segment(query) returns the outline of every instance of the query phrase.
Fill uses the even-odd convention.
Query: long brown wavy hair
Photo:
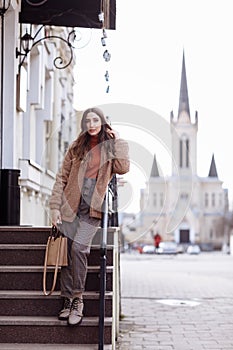
[[[81,124],[81,132],[76,140],[73,142],[72,149],[74,155],[78,160],[82,160],[88,152],[90,149],[90,139],[91,137],[87,131],[86,120],[88,113],[92,112],[96,114],[100,117],[101,121],[101,129],[98,135],[98,144],[102,143],[106,147],[108,151],[113,152],[113,137],[111,137],[107,131],[108,130],[112,130],[111,126],[107,123],[106,119],[102,110],[96,107],[92,107],[85,110],[82,117]],[[105,141],[109,141],[110,142],[105,142]]]

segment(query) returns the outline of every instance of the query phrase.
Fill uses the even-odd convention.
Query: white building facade
[[[0,99],[0,225],[34,225],[38,226],[51,224],[49,213],[48,203],[55,177],[70,143],[76,138],[80,131],[81,110],[79,114],[73,107],[75,76],[75,50],[77,42],[81,40],[79,28],[106,29],[115,29],[116,15],[116,1],[99,0],[88,2],[84,0],[58,1],[54,7],[54,1],[46,0],[0,0],[0,85],[1,90]]]
[[[0,44],[3,55],[2,65],[3,69],[2,84],[1,88],[3,92],[3,106],[1,115],[2,125],[2,169],[18,169],[20,173],[19,181],[20,191],[20,225],[50,225],[48,202],[55,176],[60,165],[67,147],[77,136],[79,125],[77,115],[73,105],[73,88],[75,81],[74,73],[75,55],[66,69],[59,69],[69,61],[71,53],[70,48],[63,39],[51,39],[43,40],[44,36],[67,38],[72,28],[19,23],[19,17],[21,1],[11,1],[10,6],[4,15],[4,42]],[[24,58],[20,38],[26,33],[30,34],[37,42]],[[21,54],[16,55],[16,47]],[[5,201],[2,195],[1,201]],[[59,66],[57,69],[54,62]],[[61,58],[54,61],[57,57]]]
[[[227,190],[223,189],[222,182],[218,177],[214,156],[210,162],[210,168],[208,176],[204,178],[197,175],[197,146],[198,116],[196,111],[194,123],[191,119],[189,104],[185,63],[185,59],[183,55],[179,108],[177,118],[175,118],[172,111],[170,120],[172,147],[172,172],[171,176],[165,178],[160,175],[157,161],[155,156],[150,178],[147,184],[147,189],[142,190],[141,201],[141,224],[137,229],[137,235],[141,242],[153,243],[153,238],[156,233],[159,233],[164,241],[175,241],[180,244],[198,243],[205,249],[220,248],[228,239],[225,224],[225,218],[228,211],[228,197]]]

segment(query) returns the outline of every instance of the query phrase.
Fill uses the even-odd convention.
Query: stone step
[[[49,236],[51,229],[49,226],[40,227],[24,226],[0,226],[0,244],[46,244],[48,236]],[[109,245],[114,245],[114,234],[119,228],[111,227],[108,228],[107,243]],[[101,228],[99,228],[96,234],[93,239],[93,244],[99,246],[101,241]]]
[[[79,343],[78,348],[76,344],[33,344],[32,348],[32,344],[20,343],[22,344],[8,343],[1,343],[0,348],[2,350],[98,350],[99,348],[98,344],[80,344]],[[108,345],[104,344],[104,350],[113,350],[113,346],[112,345]]]
[[[46,226],[44,227],[19,226],[1,226],[0,229],[0,244],[46,244],[48,236],[50,232],[50,228]]]
[[[0,290],[42,290],[43,280],[43,266],[0,266]],[[99,280],[100,270],[99,266],[88,266],[88,270],[86,282],[86,291],[99,291],[100,279]],[[113,266],[107,266],[106,271],[106,291],[112,291],[113,285]],[[47,288],[52,285],[53,277],[53,268],[48,268],[47,279]],[[60,289],[59,279],[59,275],[57,281],[55,291]]]
[[[70,349],[74,348],[91,350],[98,349],[99,333],[99,313],[100,257],[101,228],[94,237],[88,264],[88,269],[84,299],[84,316],[82,324],[78,327],[69,327],[66,322],[57,320],[57,315],[62,305],[60,294],[59,272],[55,291],[52,296],[47,297],[42,294],[43,278],[43,269],[45,246],[51,227],[36,227],[24,226],[6,227],[0,226],[0,233],[0,344],[0,349],[8,350],[17,345],[16,349],[21,350],[32,349],[46,349],[53,346],[53,349]],[[117,228],[108,228],[108,235],[105,306],[105,344],[104,349],[113,349],[116,335],[113,310],[115,310],[115,299],[113,295],[113,262],[115,258],[114,244],[117,244]],[[53,269],[48,267],[47,280],[47,289],[52,285],[53,275]]]
[[[29,317],[23,316],[19,317],[13,316],[0,316],[0,343],[7,343],[56,344],[98,344],[99,338],[99,321],[98,317],[84,317],[81,325],[74,327],[67,326],[66,321],[60,321],[54,317]],[[111,344],[112,338],[112,318],[105,318],[104,339],[104,344]]]
[[[45,244],[0,244],[0,265],[11,266],[18,266],[22,265],[27,266],[43,266],[44,262],[45,248]],[[99,246],[92,246],[90,255],[88,258],[88,265],[95,266],[100,265],[100,250]],[[113,247],[108,245],[107,252],[107,265],[113,265]]]
[[[2,316],[51,316],[56,317],[58,314],[62,307],[62,299],[59,292],[56,292],[50,296],[45,297],[42,292],[38,291],[0,291],[0,308]],[[99,293],[95,292],[85,292],[83,296],[84,298],[84,304],[85,306],[84,313],[86,317],[95,316],[99,316]],[[112,317],[112,292],[106,292],[105,299],[105,317]]]

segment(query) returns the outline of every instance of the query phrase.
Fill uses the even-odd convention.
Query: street
[[[199,255],[180,254],[175,256],[163,255],[142,255],[135,253],[130,253],[121,254],[121,294],[122,298],[121,307],[122,320],[120,324],[120,334],[117,345],[117,349],[126,350],[132,349],[167,350],[218,350],[233,349],[233,256],[225,255],[220,252],[207,253],[203,252]]]

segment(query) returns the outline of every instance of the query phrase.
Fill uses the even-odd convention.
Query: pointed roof
[[[208,177],[218,177],[216,166],[215,161],[214,155],[213,153],[212,158],[209,172]]]
[[[179,119],[179,116],[182,111],[186,111],[190,117],[189,101],[188,94],[187,82],[186,73],[185,59],[184,50],[183,52],[182,71],[181,77],[180,92],[179,102],[178,117]]]
[[[159,173],[157,162],[156,157],[154,154],[154,158],[152,167],[150,177],[158,177],[160,176]]]

